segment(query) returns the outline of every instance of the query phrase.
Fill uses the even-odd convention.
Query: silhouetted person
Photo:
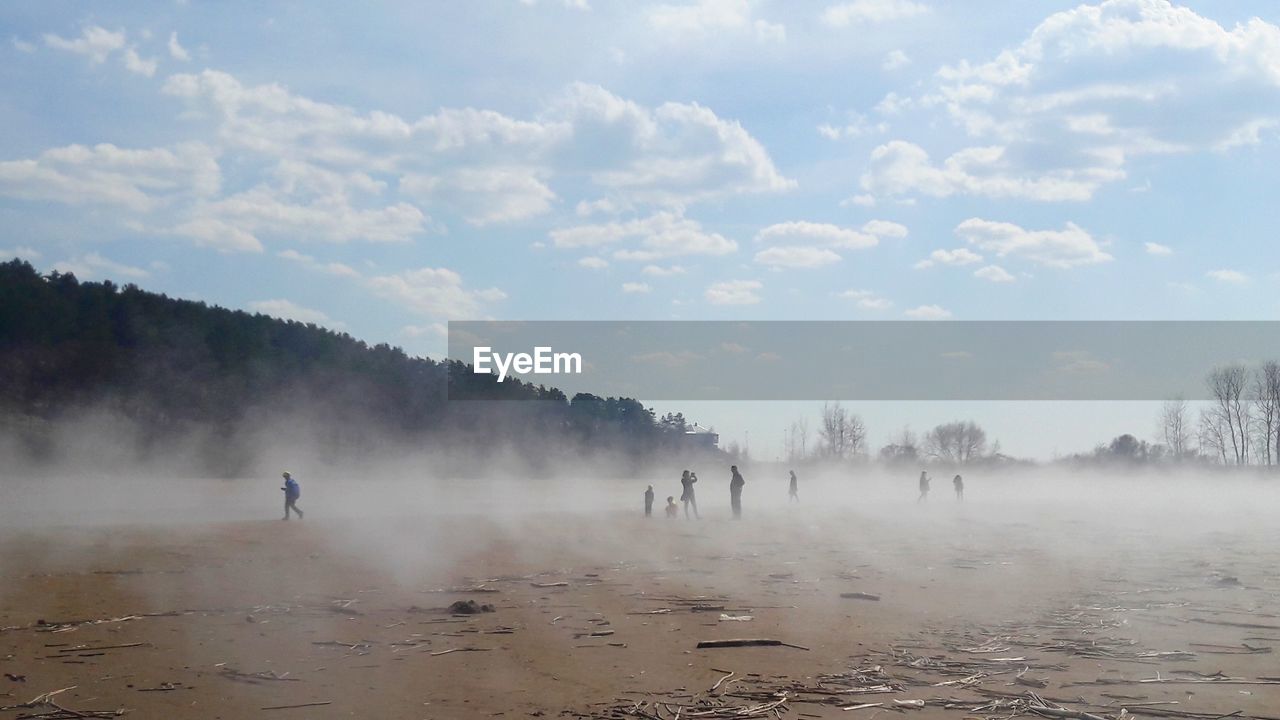
[[[666,517],[669,519],[674,519],[677,517],[679,508],[675,500],[674,496],[668,496],[666,508]]]
[[[792,501],[798,502],[798,480],[795,472],[791,469],[790,473],[789,486],[789,499]]]
[[[650,484],[644,494],[645,517],[649,517],[652,515],[652,511],[654,498],[654,493],[653,486]]]
[[[700,520],[700,515],[697,508],[695,492],[693,486],[697,481],[696,474],[686,470],[682,474],[681,482],[683,490],[680,498],[683,504],[685,516],[688,520],[690,507],[692,504],[694,516]]]
[[[958,501],[963,501],[964,495],[964,482],[962,476],[958,474],[952,479],[956,497]]]
[[[930,486],[930,479],[926,471],[922,471],[920,475],[919,484],[919,490],[920,494],[918,498],[917,502],[923,502],[926,498],[929,492]]]
[[[285,481],[285,486],[281,488],[285,495],[285,507],[283,520],[290,520],[290,511],[296,513],[299,519],[303,519],[303,512],[295,505],[300,497],[300,486],[293,478],[290,473],[286,471],[281,474]]]
[[[731,466],[731,480],[730,484],[731,504],[734,519],[741,519],[741,492],[745,482],[736,465]]]

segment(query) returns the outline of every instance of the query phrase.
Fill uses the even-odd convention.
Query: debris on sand
[[[480,604],[473,600],[469,599],[464,601],[457,601],[448,606],[448,610],[453,614],[467,615],[496,612],[494,606],[489,604]]]
[[[726,621],[749,622],[755,618],[751,615],[735,615],[723,613],[719,617],[720,622]]]
[[[726,639],[724,640],[707,640],[698,642],[696,646],[699,649],[733,648],[740,647],[783,646],[809,651],[809,648],[784,642],[776,639]]]
[[[861,592],[847,592],[840,594],[840,597],[846,599],[855,599],[873,601],[880,601],[880,596],[873,594]]]

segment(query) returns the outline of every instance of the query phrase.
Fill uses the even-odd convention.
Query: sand
[[[262,519],[7,528],[0,532],[0,707],[0,718],[79,717],[90,711],[126,711],[131,718],[339,718],[636,717],[693,717],[714,707],[775,708],[783,718],[1011,717],[1035,699],[1108,718],[1120,714],[1192,713],[1191,717],[1280,717],[1280,672],[1280,577],[1276,525],[1267,509],[1219,507],[1207,512],[1182,501],[1147,509],[1093,496],[1070,508],[1058,498],[997,501],[974,490],[963,505],[941,491],[918,506],[908,478],[897,500],[824,502],[805,484],[800,505],[786,505],[784,480],[769,503],[756,484],[742,522],[729,520],[726,497],[702,491],[702,521],[669,520],[619,508],[421,514],[390,510],[374,518],[322,513],[318,502],[304,521],[280,522],[274,506],[261,509]],[[696,649],[699,640],[766,637],[797,646]],[[455,616],[446,606],[466,599],[493,606],[493,612]],[[59,715],[52,705],[28,701],[66,687],[52,702],[81,714]],[[885,707],[923,699],[923,710]],[[840,597],[861,592],[879,600]]]

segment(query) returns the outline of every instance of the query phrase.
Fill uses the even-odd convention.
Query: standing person
[[[930,486],[930,479],[926,471],[922,471],[919,480],[919,490],[920,494],[918,498],[917,502],[923,502],[926,498],[929,492]]]
[[[645,517],[649,517],[652,515],[652,511],[654,499],[654,491],[652,485],[648,485],[647,489],[644,494]]]
[[[674,496],[668,496],[667,500],[667,504],[665,508],[666,516],[669,519],[677,519],[678,509]]]
[[[288,471],[281,473],[285,481],[285,486],[281,489],[285,494],[285,507],[283,520],[288,521],[290,518],[290,510],[297,514],[298,519],[303,519],[303,512],[296,506],[296,502],[300,499],[300,486]]]
[[[795,471],[790,469],[789,492],[789,498],[791,501],[798,502],[798,480]]]
[[[963,501],[964,497],[964,482],[961,475],[957,474],[953,479],[953,483],[956,497],[958,501]]]
[[[734,519],[741,519],[741,494],[745,481],[739,472],[738,467],[735,465],[731,467],[731,480],[730,484],[731,504]]]
[[[697,481],[696,474],[686,470],[682,473],[681,483],[683,490],[680,498],[683,504],[685,517],[689,519],[689,510],[691,504],[695,518],[700,519],[700,515],[697,508],[695,492],[693,486]]]

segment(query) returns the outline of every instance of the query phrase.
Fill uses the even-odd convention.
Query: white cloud
[[[767,248],[755,254],[754,259],[756,263],[775,268],[815,268],[839,262],[841,258],[838,254],[828,249],[808,246],[776,246]]]
[[[912,193],[942,197],[957,194],[1057,201],[1088,200],[1103,186],[1125,179],[1135,158],[1239,147],[1268,141],[1280,125],[1280,26],[1256,17],[1229,27],[1166,0],[1105,0],[1050,14],[1022,41],[977,62],[962,61],[941,68],[919,96],[905,98],[892,93],[876,108],[885,115],[919,111],[918,122],[932,126],[943,115],[969,136],[968,147],[952,153],[937,166],[918,145],[901,140],[877,148],[863,187],[878,194]]]
[[[843,291],[837,294],[837,297],[844,299],[856,300],[856,303],[859,308],[870,310],[885,310],[892,307],[892,302],[885,298],[879,296],[875,293],[869,290],[859,289],[852,289]]]
[[[646,283],[640,282],[627,282],[622,284],[621,288],[624,293],[629,294],[645,294],[651,292],[652,287]]]
[[[943,320],[952,317],[952,312],[937,305],[923,305],[904,311],[904,315],[913,319],[928,320]]]
[[[933,163],[924,149],[912,143],[894,140],[872,150],[868,171],[861,178],[861,187],[872,194],[894,196],[912,194],[947,197],[958,194],[1046,201],[1082,201],[1090,199],[1102,184],[1124,177],[1124,171],[1106,162],[1097,166],[1038,173],[1019,173],[1011,170],[1004,146],[970,147],[951,155],[939,166]]]
[[[148,278],[150,273],[142,268],[127,265],[110,260],[97,253],[91,253],[56,263],[52,268],[58,272],[74,274],[78,279],[95,279],[136,280]]]
[[[755,237],[757,242],[801,242],[817,244],[846,249],[861,249],[876,246],[879,241],[877,235],[870,232],[844,228],[831,224],[802,221],[791,221],[771,225],[760,230]],[[883,230],[888,226],[874,225],[879,229]]]
[[[248,308],[254,312],[282,319],[295,321],[307,324],[313,324],[338,329],[345,327],[344,323],[334,321],[324,312],[299,305],[287,299],[269,299],[248,303]]]
[[[1145,242],[1144,245],[1145,252],[1150,255],[1161,256],[1173,255],[1173,249],[1167,246],[1153,242]]]
[[[855,0],[829,6],[822,12],[821,21],[830,27],[841,28],[853,25],[873,24],[913,17],[929,12],[929,8],[922,3],[909,0]]]
[[[758,40],[770,42],[783,42],[786,37],[786,30],[784,25],[753,17],[752,3],[748,0],[695,0],[681,4],[660,4],[648,11],[648,21],[652,28],[668,40],[691,40],[731,32],[751,33]]]
[[[863,225],[862,230],[867,233],[884,238],[892,238],[899,239],[907,237],[909,233],[908,227],[895,222],[883,220],[871,220]]]
[[[0,248],[0,262],[6,262],[14,258],[16,258],[30,262],[34,262],[42,258],[42,253],[28,246],[17,246],[11,249],[5,248]]]
[[[37,49],[35,44],[17,37],[18,36],[11,36],[11,41],[14,48],[20,52],[32,54]]]
[[[643,274],[654,277],[668,277],[687,273],[687,269],[679,265],[673,265],[665,267],[654,265],[646,265],[641,271]]]
[[[762,282],[751,280],[737,280],[733,281],[723,281],[714,283],[707,288],[704,295],[708,302],[715,305],[743,305],[759,303],[761,299],[757,292],[763,288]]]
[[[174,226],[171,230],[174,234],[193,239],[199,246],[212,248],[222,252],[262,252],[264,248],[261,242],[253,234],[234,225],[209,217],[204,217],[186,221]]]
[[[648,217],[629,221],[561,228],[550,232],[553,245],[558,248],[598,247],[626,242],[634,243],[633,247],[616,250],[613,255],[618,260],[649,262],[657,259],[685,255],[724,255],[736,251],[737,243],[718,234],[707,231],[696,221],[671,212],[660,212]]]
[[[183,62],[190,61],[191,57],[188,51],[179,43],[176,31],[173,31],[168,39],[167,48],[171,58]]]
[[[975,271],[974,276],[988,281],[994,283],[1011,283],[1015,281],[1015,277],[998,265],[987,265]]]
[[[884,123],[873,124],[866,116],[858,113],[851,113],[849,122],[842,125],[833,125],[829,123],[820,124],[817,128],[818,133],[825,138],[833,141],[844,139],[856,138],[875,133],[883,133],[888,131],[888,125]]]
[[[387,275],[375,276],[366,279],[366,285],[376,294],[416,314],[451,319],[480,319],[486,316],[485,306],[506,298],[506,294],[495,288],[477,291],[464,288],[462,277],[455,271],[445,268],[424,268]]]
[[[42,37],[48,47],[86,56],[95,64],[102,64],[113,52],[123,49],[126,43],[126,37],[123,31],[113,32],[98,26],[85,26],[79,38],[66,39],[54,34],[46,34]]]
[[[1220,269],[1207,272],[1206,276],[1216,281],[1227,284],[1240,285],[1247,284],[1251,281],[1248,275],[1239,271],[1227,269]]]
[[[882,64],[882,68],[887,71],[899,69],[908,65],[912,62],[909,57],[903,50],[896,49],[887,54]]]
[[[155,74],[158,66],[158,62],[155,58],[143,59],[137,52],[135,47],[131,46],[125,50],[123,61],[125,66],[130,72],[152,78]]]
[[[1104,251],[1089,233],[1073,223],[1068,222],[1063,230],[1029,231],[1011,223],[995,222],[971,217],[956,227],[956,234],[981,250],[995,253],[997,257],[1015,256],[1043,266],[1059,268],[1069,268],[1112,261],[1113,257]]]
[[[440,198],[462,211],[467,222],[477,226],[518,221],[548,213],[557,197],[541,178],[542,172],[536,168],[520,167],[492,167],[488,168],[461,168],[442,177],[411,174],[404,176],[399,183],[401,191],[413,197],[428,201]]]
[[[104,204],[117,205],[141,213],[152,211],[164,204],[189,196],[206,197],[214,194],[220,189],[220,170],[213,149],[198,143],[188,143],[169,148],[127,149],[104,143],[90,147],[74,145],[46,150],[35,159],[0,161],[0,194],[31,200],[49,200],[69,204]]]
[[[915,264],[915,269],[926,269],[936,264],[956,266],[963,266],[981,262],[984,258],[966,248],[961,247],[953,250],[939,249],[935,250],[925,259]]]
[[[581,267],[589,269],[602,269],[608,267],[609,264],[607,260],[599,257],[589,256],[591,257],[584,257],[578,260],[577,264]]]

